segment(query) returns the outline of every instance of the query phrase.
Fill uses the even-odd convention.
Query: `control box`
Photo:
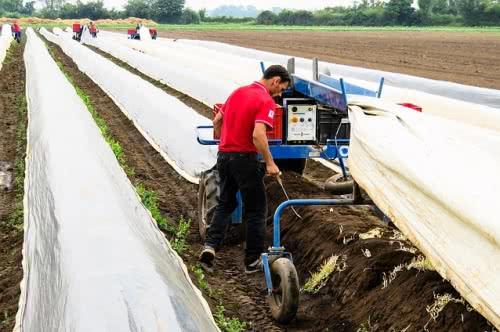
[[[286,124],[286,129],[285,136],[286,144],[315,144],[317,140],[317,107],[314,100],[302,98],[287,98],[283,100],[283,106],[286,116],[285,122]]]

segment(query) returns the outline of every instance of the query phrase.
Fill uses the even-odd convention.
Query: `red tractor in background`
[[[72,26],[73,36],[73,40],[80,41],[81,41],[81,37],[86,26],[79,23],[74,23]],[[92,37],[95,38],[97,37],[97,33],[99,32],[96,26],[93,22],[90,22],[89,26],[87,28],[89,31]]]
[[[133,39],[140,40],[140,36],[139,29],[140,31],[140,26],[137,26],[136,29],[127,29],[128,39]],[[150,32],[151,39],[156,40],[157,38],[157,30],[155,29],[149,29],[149,34]]]

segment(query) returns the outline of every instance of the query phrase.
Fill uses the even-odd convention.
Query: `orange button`
[[[297,117],[293,117],[292,120],[293,123],[297,123],[298,122],[298,118]]]

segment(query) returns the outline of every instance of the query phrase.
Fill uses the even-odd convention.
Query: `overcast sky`
[[[186,0],[186,6],[195,9],[212,9],[221,5],[243,5],[245,6],[252,5],[260,9],[270,9],[273,7],[301,9],[318,9],[330,6],[347,6],[352,4],[353,0]],[[104,0],[105,7],[110,8],[114,7],[121,10],[128,0]],[[70,2],[76,2],[75,0]]]

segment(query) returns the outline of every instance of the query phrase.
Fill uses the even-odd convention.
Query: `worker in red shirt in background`
[[[270,176],[279,176],[280,172],[271,155],[266,134],[267,127],[272,128],[276,105],[273,97],[280,96],[282,92],[289,87],[291,79],[289,74],[283,66],[273,65],[266,70],[261,80],[248,86],[242,87],[233,92],[213,121],[215,134],[220,137],[220,142],[217,163],[217,167],[220,177],[220,198],[201,253],[199,259],[205,266],[211,267],[215,258],[215,252],[219,250],[224,237],[226,222],[237,206],[236,193],[241,192],[244,212],[243,217],[247,227],[245,257],[245,273],[255,273],[261,268],[261,254],[265,248],[265,221],[267,210],[267,202],[263,178],[266,173]],[[262,155],[266,167],[257,158],[258,153]]]
[[[97,27],[94,22],[91,21],[89,27],[89,31],[92,37],[95,38],[97,37]]]
[[[21,28],[17,21],[14,21],[13,26],[12,24],[13,33],[14,37],[18,43],[20,43],[21,37]]]

